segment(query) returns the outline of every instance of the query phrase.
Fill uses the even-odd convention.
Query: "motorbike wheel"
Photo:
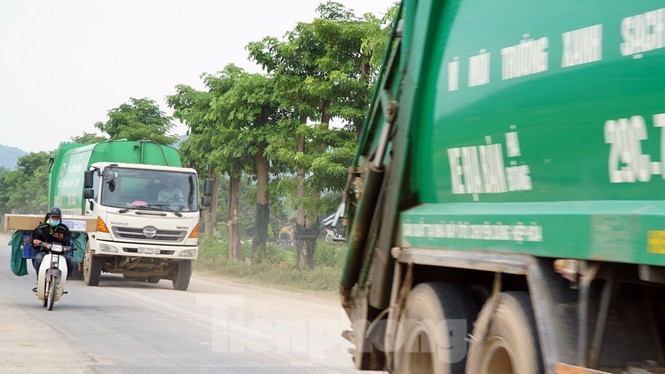
[[[44,287],[43,294],[44,295],[43,302],[43,307],[46,307],[47,305],[48,298],[47,295],[49,287],[49,282],[47,279],[44,283]]]
[[[50,312],[52,310],[55,298],[56,292],[56,280],[52,275],[49,282],[49,288],[47,300],[48,300],[47,308]]]

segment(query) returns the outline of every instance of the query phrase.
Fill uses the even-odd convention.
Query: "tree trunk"
[[[219,198],[219,176],[212,167],[209,167],[208,172],[208,178],[213,179],[213,192],[211,198],[211,205],[205,210],[204,217],[204,227],[205,231],[204,234],[206,239],[213,239],[216,220],[218,202]]]
[[[301,227],[297,227],[296,234],[296,238],[297,248],[301,248],[297,253],[298,266],[302,268],[313,268],[315,264],[314,258],[318,236],[320,231],[318,219],[318,210],[315,204],[308,204],[308,207],[303,206],[303,222]],[[321,123],[328,129],[330,120],[329,109],[331,103],[328,99],[322,102],[321,111]],[[302,199],[304,202],[306,194],[314,201],[318,201],[321,195],[321,191],[311,191],[307,194],[304,187],[304,170],[302,173],[302,182],[297,186],[302,188]],[[324,153],[327,148],[327,144],[321,143],[316,148],[317,152]],[[302,147],[299,141],[299,151],[305,152],[305,142],[303,138]],[[300,235],[297,234],[300,230]]]
[[[269,218],[269,197],[267,188],[269,175],[269,164],[264,154],[265,148],[265,144],[261,144],[255,155],[256,170],[257,176],[257,185],[256,206],[255,225],[256,229],[253,237],[251,254],[253,259],[256,250],[265,250],[267,241]]]
[[[305,170],[301,167],[296,167],[296,182],[297,220],[294,238],[296,246],[296,265],[301,268],[307,267],[309,262],[309,258],[308,254],[310,251],[303,237],[302,232],[307,226],[305,211],[305,188],[304,184],[305,176]],[[298,136],[297,152],[305,153],[305,140],[304,136]]]
[[[229,259],[234,260],[240,260],[242,257],[241,243],[240,241],[238,216],[239,212],[240,192],[240,184],[241,176],[229,176],[229,188],[228,211],[227,224],[229,235]]]

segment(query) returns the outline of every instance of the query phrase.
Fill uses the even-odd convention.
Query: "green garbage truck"
[[[102,272],[122,274],[128,279],[156,283],[163,279],[171,280],[175,289],[184,291],[188,288],[192,271],[192,261],[198,257],[197,242],[201,207],[209,204],[212,183],[205,183],[206,189],[199,203],[199,182],[196,170],[183,167],[176,148],[147,141],[116,140],[92,144],[62,143],[51,161],[49,176],[49,207],[60,207],[63,213],[63,222],[76,226],[69,229],[87,233],[84,253],[82,257],[83,277],[87,286],[99,286]],[[5,221],[8,229],[29,230],[36,226],[34,221],[40,216],[8,215]]]
[[[351,321],[351,329],[342,333],[353,344],[352,355],[357,369],[410,373],[665,373],[665,39],[665,3],[639,0],[627,2],[577,1],[403,0],[399,7],[371,105],[361,133],[345,191],[346,254],[340,278],[341,302]]]

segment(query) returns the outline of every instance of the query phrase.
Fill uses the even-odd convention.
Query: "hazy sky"
[[[156,101],[168,116],[171,112],[163,98],[174,93],[176,84],[187,84],[203,90],[200,74],[217,72],[231,62],[251,72],[260,72],[260,68],[248,60],[245,46],[266,36],[281,37],[299,21],[308,22],[314,18],[316,8],[323,0],[240,0],[110,0],[102,1],[80,0],[0,0],[0,144],[16,147],[28,152],[49,151],[57,148],[60,143],[84,132],[97,132],[93,123],[107,121],[107,112],[132,98],[146,97]],[[395,0],[336,0],[359,14],[370,12],[381,17]],[[182,135],[187,128],[180,126],[174,132]]]

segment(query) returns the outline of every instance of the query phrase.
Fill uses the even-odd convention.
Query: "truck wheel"
[[[84,281],[87,286],[98,286],[99,284],[101,274],[102,262],[100,257],[94,256],[88,249],[84,256]]]
[[[505,292],[498,295],[499,299],[494,315],[492,317],[492,297],[486,302],[478,317],[473,334],[476,339],[472,339],[467,360],[467,374],[489,374],[498,373],[531,374],[543,372],[539,345],[531,303],[527,292]],[[490,323],[489,329],[483,341],[477,340],[484,338],[475,334],[483,333],[478,329],[483,327]]]
[[[173,280],[173,286],[175,290],[183,291],[187,290],[192,272],[192,267],[191,260],[181,260],[179,262],[175,277]]]
[[[161,278],[156,276],[150,276],[152,277],[147,277],[146,280],[149,283],[155,284],[160,282]]]
[[[470,294],[460,286],[447,283],[423,283],[415,287],[409,295],[397,329],[394,361],[396,373],[431,373],[435,374],[452,373],[464,373],[465,359],[467,352],[467,336],[477,313]]]

